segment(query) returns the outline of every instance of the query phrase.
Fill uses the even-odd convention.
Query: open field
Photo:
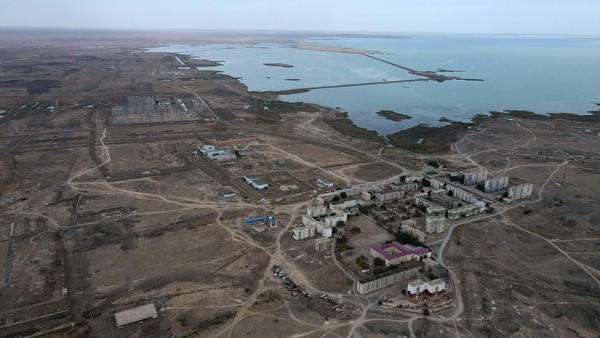
[[[143,53],[141,49],[168,41],[187,43],[242,43],[293,40],[281,37],[129,32],[127,36],[116,40],[113,33],[51,38],[0,33],[0,159],[0,336],[74,336],[107,337],[190,336],[235,337],[241,336],[372,337],[394,336],[595,337],[600,330],[600,190],[600,121],[563,115],[547,118],[523,113],[480,118],[474,130],[463,124],[441,129],[421,127],[390,137],[391,144],[369,131],[358,128],[337,110],[303,103],[284,103],[271,93],[250,93],[239,81],[224,74],[195,68],[215,64],[214,60],[195,60],[173,53]],[[354,283],[362,277],[356,258],[363,254],[371,260],[369,248],[393,238],[382,223],[364,215],[349,218],[348,226],[337,228],[332,243],[348,235],[348,246],[333,246],[330,259],[315,249],[315,238],[294,241],[291,228],[299,226],[308,203],[319,194],[353,186],[366,190],[396,181],[400,175],[417,175],[434,170],[424,165],[431,159],[447,166],[433,171],[440,177],[462,170],[483,169],[491,177],[509,175],[512,182],[533,182],[533,196],[508,204],[495,201],[504,191],[482,195],[491,200],[491,212],[446,223],[445,233],[426,237],[437,261],[450,269],[449,293],[454,302],[450,307],[428,314],[381,307],[377,302],[384,296],[399,296],[408,281],[365,295],[358,294]],[[117,329],[113,313],[148,303],[155,304],[159,317]],[[217,160],[201,154],[198,145],[221,144],[235,156]],[[277,263],[306,295],[286,286],[271,268]],[[258,191],[244,181],[245,175],[257,175],[271,187]],[[260,221],[246,225],[245,219],[269,215],[278,218],[277,228]],[[317,176],[335,183],[331,188],[317,182]],[[410,196],[400,202],[407,206],[414,199]],[[464,189],[480,194],[474,186]],[[416,142],[425,137],[422,148]]]

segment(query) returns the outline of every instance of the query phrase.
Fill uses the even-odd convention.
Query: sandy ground
[[[283,336],[331,337],[342,336],[378,337],[387,335],[410,336],[567,336],[596,337],[599,330],[599,223],[598,164],[538,156],[570,154],[598,157],[598,122],[496,119],[482,131],[468,134],[453,146],[451,153],[434,156],[448,165],[441,175],[456,169],[483,168],[493,176],[510,175],[513,181],[527,181],[535,184],[532,198],[509,205],[495,205],[497,212],[477,222],[469,220],[449,224],[446,234],[431,246],[452,272],[455,306],[429,316],[383,310],[376,304],[382,295],[399,294],[401,285],[361,297],[351,292],[356,275],[349,271],[355,256],[392,236],[362,216],[349,222],[362,230],[351,238],[350,265],[315,251],[314,240],[293,241],[290,229],[299,223],[300,214],[317,191],[311,180],[321,175],[342,186],[386,179],[409,171],[394,164],[400,159],[419,172],[430,171],[421,165],[428,157],[362,140],[355,140],[333,131],[321,119],[330,112],[325,107],[314,113],[283,114],[281,121],[265,120],[258,126],[256,116],[242,112],[249,99],[272,100],[268,97],[253,98],[237,80],[215,72],[182,72],[174,55],[131,53],[132,48],[148,44],[148,35],[136,40],[105,39],[106,46],[90,45],[84,50],[76,46],[80,42],[63,40],[60,48],[44,50],[43,58],[57,63],[41,65],[38,49],[16,48],[5,51],[14,79],[25,82],[34,93],[25,96],[21,87],[0,89],[2,109],[12,109],[8,119],[2,119],[0,145],[4,163],[0,167],[3,186],[0,197],[0,247],[5,285],[0,287],[0,335],[43,334],[46,329],[58,328],[56,335],[75,336],[90,329],[92,336]],[[224,116],[223,121],[167,121],[155,124],[110,125],[108,112],[128,95],[199,96]],[[242,148],[254,152],[230,162],[206,162],[199,168],[187,157],[195,145],[225,132],[254,132],[259,140]],[[161,317],[116,330],[113,312],[149,302],[156,304]],[[238,188],[241,174],[259,173],[275,184],[272,194]],[[271,265],[280,263],[299,286],[313,294],[312,299],[292,294],[271,274]],[[113,183],[98,170],[103,166],[115,171],[133,172],[141,168],[178,169],[173,173],[126,177]],[[241,222],[246,218],[266,214],[278,216],[279,227],[259,234]],[[348,309],[339,315],[317,296],[325,292]],[[230,200],[216,194],[224,184],[241,193]],[[280,199],[278,204],[260,200],[265,196]],[[51,104],[60,107],[55,115],[46,108]],[[286,200],[295,191],[294,184],[303,194]],[[189,76],[202,76],[205,81],[189,81]],[[35,73],[26,71],[31,65],[40,66]],[[23,45],[17,38],[5,45]],[[99,163],[92,160],[91,147]]]

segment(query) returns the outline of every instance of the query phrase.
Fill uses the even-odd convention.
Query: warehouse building
[[[265,215],[267,216],[261,216],[244,220],[244,224],[249,224],[259,222],[263,222],[267,224],[272,228],[277,227],[278,223],[277,218],[274,217],[269,215]]]
[[[155,305],[152,303],[144,305],[138,307],[118,312],[114,314],[118,329],[126,325],[141,321],[152,318],[157,318],[158,314]]]
[[[250,185],[254,187],[255,189],[259,190],[263,190],[268,188],[269,186],[270,185],[258,177],[256,176],[244,176],[244,180]]]
[[[326,187],[328,187],[330,188],[334,186],[335,185],[331,182],[323,178],[319,177],[317,177],[317,182],[321,184]]]

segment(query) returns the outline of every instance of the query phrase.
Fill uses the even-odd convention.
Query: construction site
[[[202,66],[219,64],[214,60],[192,59],[184,54],[142,51],[167,40],[182,43],[216,43],[211,35],[144,35],[115,38],[114,33],[93,37],[83,34],[77,38],[54,37],[52,47],[37,47],[47,36],[1,36],[0,73],[0,336],[96,337],[203,336],[217,337],[464,336],[563,336],[596,337],[599,331],[600,267],[598,223],[600,219],[597,162],[599,121],[597,115],[548,117],[501,112],[478,118],[477,129],[460,128],[444,153],[420,154],[365,133],[337,109],[300,102],[284,102],[274,92],[250,92],[238,79]],[[257,37],[254,42],[288,41],[286,37]],[[218,43],[239,43],[236,37],[223,35]],[[427,73],[429,80],[444,81],[450,79]]]

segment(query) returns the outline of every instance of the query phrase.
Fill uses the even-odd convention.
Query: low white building
[[[270,185],[258,177],[254,176],[244,176],[244,180],[250,185],[254,187],[255,189],[259,190],[263,190],[268,188],[269,186]]]
[[[323,178],[319,177],[317,177],[317,181],[321,184],[326,187],[333,187],[334,185],[333,183]]]
[[[199,147],[201,153],[205,154],[216,149],[216,147],[212,145],[203,145]]]
[[[120,328],[123,326],[137,322],[152,318],[157,318],[158,314],[155,305],[152,303],[140,306],[130,309],[114,313],[115,320],[118,328]]]

